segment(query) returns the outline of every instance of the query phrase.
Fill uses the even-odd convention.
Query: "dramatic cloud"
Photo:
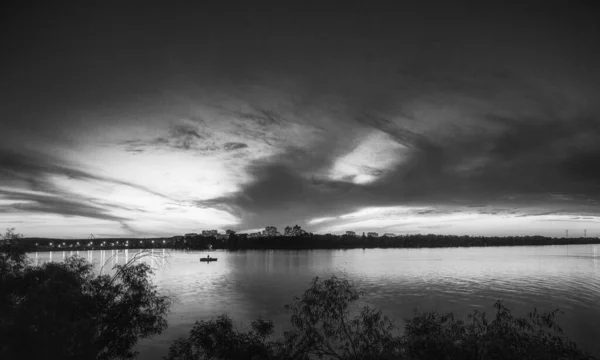
[[[194,7],[167,12],[155,6],[101,6],[89,12],[81,8],[15,9],[13,18],[5,24],[11,45],[2,66],[2,126],[0,136],[0,222],[28,235],[73,236],[94,232],[129,235],[184,233],[208,228],[244,230],[298,224],[317,232],[370,231],[406,233],[433,232],[464,234],[531,234],[562,235],[564,228],[587,229],[600,216],[600,103],[596,100],[600,89],[598,28],[589,4],[561,4],[550,1],[536,7],[491,4],[481,5],[402,3],[402,9],[337,8],[334,16],[324,8],[288,12],[281,9],[238,11]],[[74,19],[73,23],[61,22],[58,14]],[[49,24],[43,32],[37,23]]]

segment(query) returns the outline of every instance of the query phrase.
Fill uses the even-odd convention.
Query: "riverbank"
[[[538,236],[512,237],[490,237],[435,235],[407,235],[391,237],[366,237],[309,234],[305,236],[289,237],[282,236],[251,238],[239,236],[232,236],[228,239],[220,239],[198,236],[193,237],[149,238],[142,239],[137,238],[77,239],[70,240],[35,238],[22,238],[17,241],[18,246],[29,252],[42,251],[72,251],[130,249],[147,249],[216,250],[294,250],[384,248],[437,248],[460,247],[527,246],[577,245],[592,244],[600,244],[600,238],[595,237],[567,238],[554,238]]]

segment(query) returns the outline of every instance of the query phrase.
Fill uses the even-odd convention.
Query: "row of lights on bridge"
[[[119,245],[119,242],[115,242],[117,243],[110,243],[110,246]],[[105,246],[106,244],[105,240],[104,242],[101,243],[100,246]],[[125,241],[125,246],[127,246],[129,245],[128,241]],[[93,242],[89,242],[88,246],[92,246],[93,244]],[[50,241],[49,246],[53,246],[53,243],[51,242]],[[80,244],[78,241],[75,245],[80,246]],[[62,245],[65,246],[66,246],[66,242],[63,242]],[[163,244],[165,244],[167,240],[163,240]],[[61,247],[61,244],[60,243],[56,246]],[[154,239],[150,242],[155,243]],[[143,244],[143,241],[140,241],[140,244]],[[74,246],[72,245],[74,244],[70,244],[70,247]],[[36,247],[37,246],[40,244],[36,243]]]

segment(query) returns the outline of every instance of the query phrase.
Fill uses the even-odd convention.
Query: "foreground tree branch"
[[[197,322],[187,338],[180,338],[171,346],[167,360],[228,359],[276,359],[307,360],[312,359],[361,360],[392,359],[415,360],[437,359],[444,360],[478,360],[487,359],[534,360],[551,359],[592,360],[592,356],[578,349],[575,344],[562,336],[562,330],[554,323],[557,310],[541,314],[535,310],[526,318],[515,318],[501,302],[495,302],[496,315],[492,321],[487,320],[485,313],[475,311],[466,322],[457,319],[451,314],[441,315],[435,312],[416,313],[413,319],[406,320],[403,335],[388,318],[380,312],[365,306],[354,318],[350,316],[349,305],[358,299],[360,295],[348,281],[333,277],[325,280],[315,278],[301,297],[295,298],[291,305],[287,306],[291,313],[291,330],[285,333],[283,339],[274,341],[263,341],[251,331],[246,333],[232,329],[230,319],[224,315],[214,320]],[[253,341],[241,341],[244,339],[256,339]]]
[[[114,275],[97,274],[93,271],[94,265],[75,255],[61,263],[50,262],[39,266],[31,266],[22,250],[10,244],[0,246],[0,289],[0,358],[4,360],[44,358],[62,359],[133,359],[138,355],[134,348],[140,338],[146,338],[160,333],[167,327],[166,316],[172,303],[171,297],[159,294],[151,279],[153,268],[139,260],[149,255],[146,251],[135,255],[124,265],[116,265]]]

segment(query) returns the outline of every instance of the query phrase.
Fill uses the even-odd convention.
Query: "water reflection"
[[[597,264],[600,257],[600,245],[571,245],[567,251],[566,246],[420,249],[321,250],[313,251],[261,251],[217,252],[218,262],[200,263],[199,259],[205,252],[170,251],[173,259],[165,268],[168,250],[150,250],[150,254],[161,256],[161,261],[146,257],[141,260],[156,268],[154,279],[160,290],[176,295],[177,300],[168,319],[169,327],[161,336],[140,343],[141,359],[159,359],[164,355],[171,340],[186,334],[196,320],[208,319],[227,312],[236,323],[248,326],[250,321],[260,316],[274,320],[279,333],[289,317],[283,306],[306,289],[314,276],[326,277],[335,274],[350,278],[365,294],[361,303],[378,307],[402,324],[401,319],[411,317],[414,309],[424,310],[453,311],[462,316],[474,309],[490,311],[494,301],[501,298],[516,315],[524,315],[535,306],[542,310],[551,310],[559,306],[568,316],[557,318],[568,336],[589,351],[600,354],[600,305],[600,269]],[[88,259],[96,257],[103,265],[108,251],[88,251]],[[52,253],[35,253],[36,263],[52,261]],[[138,252],[125,250],[123,255],[125,263]],[[113,265],[119,260],[113,249],[110,254],[115,256]]]

